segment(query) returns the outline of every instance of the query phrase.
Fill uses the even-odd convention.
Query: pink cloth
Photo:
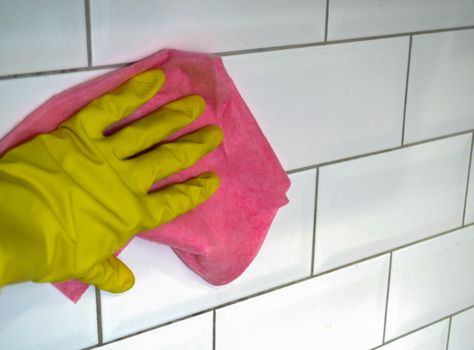
[[[221,185],[217,193],[207,202],[184,216],[150,231],[141,233],[140,237],[159,243],[169,245],[186,265],[211,284],[218,285],[229,283],[240,275],[252,261],[259,250],[277,210],[287,203],[286,192],[289,186],[289,179],[226,71],[220,57],[206,54],[192,53],[174,50],[163,50],[143,60],[72,88],[53,97],[33,112],[16,128],[0,142],[0,154],[37,134],[51,131],[91,100],[111,90],[137,74],[155,67],[162,69],[167,77],[166,83],[157,95],[126,120],[138,118],[168,102],[187,95],[198,94],[204,97],[207,105],[203,116],[179,134],[187,133],[208,124],[217,124],[223,129],[225,137],[222,146],[192,167],[157,184],[161,186],[169,182],[181,181],[205,171],[213,170],[221,177]],[[76,303],[88,286],[78,281],[69,281],[55,284],[58,289]]]

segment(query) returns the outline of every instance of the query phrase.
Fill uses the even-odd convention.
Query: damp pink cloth
[[[203,96],[206,102],[206,110],[200,118],[179,134],[187,133],[208,124],[217,124],[223,129],[225,137],[222,146],[192,167],[155,185],[160,187],[170,182],[180,181],[210,170],[217,172],[221,180],[220,188],[210,200],[187,214],[169,223],[138,235],[145,239],[170,246],[184,263],[209,283],[216,285],[229,283],[243,273],[254,258],[261,246],[277,210],[287,203],[286,192],[289,186],[289,179],[226,71],[220,57],[207,54],[193,53],[168,49],[159,52],[143,60],[67,90],[53,97],[32,113],[0,142],[0,154],[37,134],[51,131],[91,100],[115,88],[138,73],[154,68],[161,68],[166,74],[166,83],[157,95],[130,117],[127,121],[142,117],[162,105],[183,96],[197,94]],[[74,280],[55,284],[58,289],[75,302],[83,295],[88,286],[79,281]]]

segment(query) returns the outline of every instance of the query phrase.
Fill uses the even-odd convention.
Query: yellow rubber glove
[[[168,104],[156,111],[107,137],[103,135],[104,129],[128,115],[158,92],[165,80],[164,72],[155,69],[142,73],[111,92],[94,100],[51,133],[42,134],[6,153],[0,160],[0,286],[21,281],[52,282],[76,278],[111,292],[122,292],[134,286],[134,276],[127,266],[112,255],[136,234],[167,222],[203,203],[216,191],[220,180],[214,173],[206,173],[182,183],[172,185],[153,193],[148,193],[152,183],[190,166],[221,143],[223,135],[218,126],[208,126],[171,142],[149,150],[154,145],[195,120],[204,110],[206,102],[199,96],[188,96]]]

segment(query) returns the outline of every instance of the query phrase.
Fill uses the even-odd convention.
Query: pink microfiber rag
[[[229,283],[240,275],[253,260],[261,246],[272,221],[278,209],[287,203],[286,192],[289,186],[289,180],[253,117],[224,68],[222,61],[218,56],[172,50],[163,50],[141,61],[72,88],[53,97],[32,113],[16,128],[0,142],[0,155],[10,148],[38,134],[54,130],[57,126],[90,101],[120,85],[135,75],[152,68],[161,68],[165,73],[167,78],[164,86],[156,96],[131,116],[128,120],[142,117],[162,105],[183,96],[194,94],[202,95],[206,102],[206,109],[202,117],[179,134],[187,133],[208,124],[217,124],[223,129],[225,137],[222,146],[192,167],[157,184],[162,186],[170,182],[181,181],[205,171],[214,170],[222,180],[218,192],[206,203],[174,221],[147,232],[140,233],[140,237],[163,244],[169,245],[186,265],[211,284],[218,285]],[[76,303],[88,286],[76,280],[54,284],[57,288]]]

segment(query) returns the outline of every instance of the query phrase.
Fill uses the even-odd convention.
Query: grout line
[[[393,253],[391,252],[390,254],[389,267],[387,283],[386,303],[385,306],[384,324],[383,331],[382,342],[385,342],[386,334],[387,317],[388,313],[388,308],[389,298],[391,279],[392,263],[393,257]]]
[[[390,250],[386,251],[355,261],[349,263],[314,275],[302,278],[255,293],[218,305],[202,310],[193,313],[167,322],[150,327],[104,343],[102,344],[108,344],[113,343],[150,331],[178,322],[213,311],[223,308],[260,296],[310,280],[327,274],[341,270],[348,267],[368,261],[404,248],[449,234],[462,228],[462,226],[446,231],[403,245],[393,248]],[[459,313],[473,307],[474,305],[457,312]],[[474,223],[464,226],[465,227],[474,226]]]
[[[470,157],[468,161],[468,168],[467,179],[465,197],[464,203],[464,207],[462,221],[462,225],[465,225],[465,220],[467,207],[467,203],[469,191],[470,179],[470,174],[472,165],[472,161],[474,144],[474,131],[471,138],[471,144]]]
[[[315,192],[314,202],[313,223],[313,230],[312,245],[311,266],[310,275],[313,275],[314,270],[315,258],[316,249],[315,248],[316,240],[316,236],[317,214],[318,201],[319,183],[319,179],[320,173],[319,168],[316,168]]]
[[[328,32],[329,14],[329,0],[326,0],[326,4],[325,21],[325,25],[324,38],[324,42],[327,42],[328,40]]]
[[[36,77],[52,75],[65,74],[69,73],[84,72],[104,69],[119,68],[127,66],[132,64],[133,62],[128,63],[122,63],[116,64],[100,65],[88,67],[83,67],[67,69],[52,70],[46,71],[26,73],[8,75],[0,76],[0,80],[16,79]]]
[[[467,30],[474,29],[474,25],[466,26],[429,30],[424,31],[408,32],[392,34],[373,36],[327,41],[275,46],[260,48],[237,50],[231,51],[217,52],[213,54],[223,57],[234,55],[240,55],[244,54],[284,50],[311,47],[357,42],[402,37],[410,35],[417,35],[438,33],[445,32]],[[104,65],[57,70],[53,70],[37,72],[23,73],[0,76],[0,80],[12,79],[55,74],[62,74],[67,73],[109,68],[118,68],[135,63],[131,62],[125,62],[117,64]]]
[[[402,131],[401,144],[403,147],[405,136],[406,114],[407,108],[408,91],[409,85],[409,81],[410,69],[411,61],[412,47],[413,37],[411,34],[409,38],[408,59],[407,64],[406,83],[405,87],[404,108],[403,112]]]
[[[216,350],[216,310],[213,310],[213,323],[212,340],[212,350]]]
[[[84,0],[85,8],[85,16],[86,24],[85,22],[86,29],[86,33],[87,53],[87,63],[88,67],[92,67],[92,53],[91,34],[91,30],[90,9],[90,0]]]
[[[97,325],[98,345],[102,345],[103,343],[102,319],[101,302],[101,297],[100,290],[96,287],[95,286],[96,305]]]
[[[452,321],[452,316],[449,317],[448,333],[446,343],[446,350],[450,349],[449,348],[450,337]]]
[[[390,344],[400,339],[429,327],[435,324],[451,318],[470,309],[474,308],[474,304],[459,310],[451,314],[446,315],[429,323],[412,330],[406,333],[400,335],[394,338],[389,341],[370,349],[368,350],[375,350],[379,349],[383,346]]]
[[[335,160],[319,163],[295,169],[287,170],[287,174],[291,174],[313,169],[345,162],[368,157],[381,154],[399,150],[433,142],[450,138],[471,133],[474,131],[473,129],[463,131],[432,138],[424,140],[414,142],[394,147],[372,152],[361,154],[354,156],[342,158]]]

